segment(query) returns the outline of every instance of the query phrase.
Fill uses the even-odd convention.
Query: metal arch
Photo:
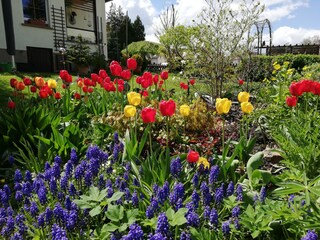
[[[256,28],[258,35],[257,53],[260,55],[262,54],[262,49],[265,48],[267,49],[266,55],[271,55],[272,37],[272,33],[271,24],[269,20],[268,19],[264,19],[264,20],[257,21],[253,24]],[[266,46],[264,45],[262,40],[264,28],[268,28],[269,30],[269,45]],[[248,35],[249,37],[250,31],[250,30],[249,30]]]

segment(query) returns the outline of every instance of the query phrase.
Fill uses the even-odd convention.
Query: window
[[[45,0],[22,0],[23,4],[23,10],[24,18],[25,22],[31,22],[31,20],[36,20],[39,22],[47,23],[47,19],[46,2]]]

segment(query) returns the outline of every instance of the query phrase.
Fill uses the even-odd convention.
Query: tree
[[[187,47],[188,51],[187,69],[190,74],[196,73],[207,80],[213,96],[217,97],[222,95],[223,83],[229,70],[238,56],[248,53],[249,42],[253,40],[246,37],[250,28],[258,18],[264,8],[258,1],[250,0],[249,4],[247,0],[206,0],[206,7],[202,10],[200,18],[197,22]]]
[[[314,35],[314,36],[306,38],[303,40],[302,44],[306,45],[310,44],[309,45],[315,44],[318,45],[320,45],[320,35]]]
[[[175,27],[177,24],[178,17],[178,13],[173,4],[169,7],[167,7],[166,11],[162,12],[160,16],[159,15],[160,23],[160,24],[155,31],[156,38],[157,37],[160,41],[160,37],[164,34],[167,32],[166,31],[170,29]]]
[[[133,25],[134,37],[133,42],[144,41],[145,39],[145,28],[139,16],[138,15],[133,23]]]

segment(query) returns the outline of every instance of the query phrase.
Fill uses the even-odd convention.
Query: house
[[[105,3],[112,0],[17,0],[11,1],[15,42],[15,60],[18,71],[49,72],[60,70],[64,51],[80,34],[88,43],[92,52],[98,52],[107,56],[107,42],[105,12]],[[0,16],[0,63],[6,63],[11,62],[11,56],[7,54],[6,47],[4,19]],[[0,15],[4,12],[0,3]]]

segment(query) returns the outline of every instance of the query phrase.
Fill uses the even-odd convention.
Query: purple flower
[[[214,199],[215,199],[215,203],[219,205],[221,203],[222,203],[224,196],[224,185],[222,182],[221,187],[217,188],[215,192]]]
[[[136,207],[138,206],[139,202],[138,193],[137,195],[136,189],[132,195],[131,202],[132,200],[132,205]]]
[[[195,188],[197,188],[199,183],[199,177],[198,173],[195,173],[192,179],[192,184],[193,184]]]
[[[152,236],[150,236],[149,240],[166,240],[167,238],[160,233],[157,233]]]
[[[155,213],[159,208],[159,206],[157,200],[154,198],[152,198],[149,206],[147,207],[146,212],[146,217],[149,219],[153,218]]]
[[[21,191],[16,191],[15,195],[15,199],[18,203],[19,202],[23,200],[23,195]]]
[[[126,172],[129,172],[131,169],[131,163],[129,162],[128,161],[125,165]]]
[[[239,230],[240,229],[240,225],[239,220],[240,219],[236,218],[234,220],[234,225],[236,230]]]
[[[83,178],[86,168],[87,164],[86,161],[82,161],[75,169],[74,175],[75,179],[79,181],[80,180]]]
[[[191,196],[192,202],[195,208],[198,208],[200,199],[200,197],[196,190],[194,190]]]
[[[54,162],[58,165],[60,165],[62,162],[62,160],[60,156],[56,156],[54,159]]]
[[[92,172],[90,170],[86,170],[84,178],[85,182],[85,185],[88,187],[92,185],[92,177],[93,179]]]
[[[14,176],[14,182],[16,183],[20,183],[23,179],[23,177],[21,171],[18,169],[16,169]]]
[[[166,236],[169,234],[169,225],[167,217],[165,213],[164,212],[160,213],[160,214],[158,218],[157,224],[156,233],[158,233],[162,234]]]
[[[62,228],[58,227],[60,226],[56,224],[54,224],[51,229],[52,240],[65,240],[69,239],[67,238],[66,231]]]
[[[67,176],[64,175],[60,180],[60,186],[61,190],[65,191],[68,187],[68,180]]]
[[[210,169],[209,179],[209,183],[212,184],[217,181],[217,180],[219,176],[220,170],[218,166],[216,164],[214,167],[213,165]]]
[[[204,205],[209,205],[211,201],[211,196],[209,187],[207,186],[206,182],[202,182],[200,188],[201,192],[202,190],[203,201]]]
[[[314,230],[308,230],[308,231],[305,236],[300,239],[302,240],[318,240],[318,236]]]
[[[25,196],[29,197],[31,196],[32,188],[30,182],[26,182],[22,184],[22,192]]]
[[[229,235],[230,233],[230,222],[228,221],[226,221],[222,223],[222,231],[224,235]]]
[[[104,179],[104,175],[102,173],[99,177],[98,184],[98,186],[100,190],[104,188],[106,183]]]
[[[5,227],[2,228],[1,234],[4,236],[10,236],[12,233],[15,227],[15,225],[14,218],[10,216],[10,217],[7,218],[7,221]]]
[[[38,228],[42,228],[44,226],[45,222],[45,215],[46,214],[42,213],[38,216],[37,220],[38,224]]]
[[[51,220],[53,215],[53,211],[49,208],[51,207],[47,207],[45,211],[45,221],[47,224],[50,223]]]
[[[239,201],[243,201],[243,190],[241,185],[239,184],[237,187],[236,192],[237,196],[236,200]]]
[[[170,169],[171,173],[174,177],[178,178],[180,173],[182,169],[182,165],[181,164],[180,159],[178,156],[176,159],[172,159],[170,165]]]
[[[170,204],[174,207],[179,199],[183,199],[184,197],[184,186],[183,184],[178,182],[174,186],[174,188],[169,197],[170,199]]]
[[[53,176],[57,179],[61,178],[60,177],[61,172],[59,164],[55,162],[52,168],[52,172]]]
[[[96,158],[91,158],[89,162],[89,168],[93,176],[97,176],[98,172],[99,174],[100,165],[99,160]]]
[[[210,213],[209,220],[211,224],[217,226],[218,224],[218,212],[213,208],[212,208]]]
[[[203,216],[205,220],[208,220],[209,219],[211,210],[210,211],[210,206],[205,206]]]
[[[227,188],[226,192],[226,196],[228,197],[232,195],[234,192],[234,183],[231,181],[230,181]]]
[[[133,185],[139,187],[140,186],[139,182],[135,176],[133,179]]]
[[[38,191],[38,194],[37,192],[39,200],[42,205],[46,203],[47,202],[46,189],[45,187],[41,187]]]
[[[143,240],[143,236],[144,234],[141,228],[138,224],[134,223],[130,225],[128,235],[124,236],[123,239],[124,240]]]
[[[54,208],[53,210],[53,214],[56,219],[56,220],[60,221],[58,220],[63,219],[63,213],[64,211],[60,203],[56,203]]]
[[[75,149],[73,147],[71,150],[70,156],[70,160],[71,162],[74,166],[78,164],[78,157]]]
[[[10,155],[8,160],[10,165],[13,165],[15,161],[13,156],[11,155]]]
[[[69,160],[66,165],[65,170],[65,176],[69,179],[71,178],[73,169],[73,165],[71,161],[72,160]]]
[[[26,170],[25,175],[25,182],[32,182],[32,176],[29,170]]]
[[[232,217],[236,218],[241,214],[241,210],[239,206],[235,206],[232,210]]]
[[[15,232],[14,235],[9,239],[12,240],[23,240],[23,238],[19,232]]]
[[[58,191],[57,184],[54,178],[52,177],[50,180],[49,186],[50,188],[50,190],[53,196],[54,195],[58,192],[56,191]]]
[[[260,191],[260,202],[264,203],[265,200],[267,195],[266,188],[267,187],[263,186]]]
[[[65,199],[64,205],[67,210],[71,210],[71,203],[72,203],[69,196],[67,195]]]
[[[183,231],[180,236],[180,240],[191,240],[191,238],[190,234],[185,232],[186,231]]]
[[[128,181],[129,179],[129,173],[126,171],[123,176],[124,180]]]
[[[107,194],[107,198],[111,198],[114,193],[114,191],[112,187],[108,187],[107,190],[108,188]]]
[[[78,218],[78,216],[77,211],[73,210],[72,209],[68,215],[67,214],[66,229],[70,231],[74,229],[76,225]]]
[[[30,214],[34,217],[38,214],[39,210],[37,204],[35,202],[31,202],[30,209]]]
[[[191,211],[187,213],[186,217],[188,226],[195,227],[199,227],[200,223],[200,219],[198,215],[198,214],[193,211]]]

